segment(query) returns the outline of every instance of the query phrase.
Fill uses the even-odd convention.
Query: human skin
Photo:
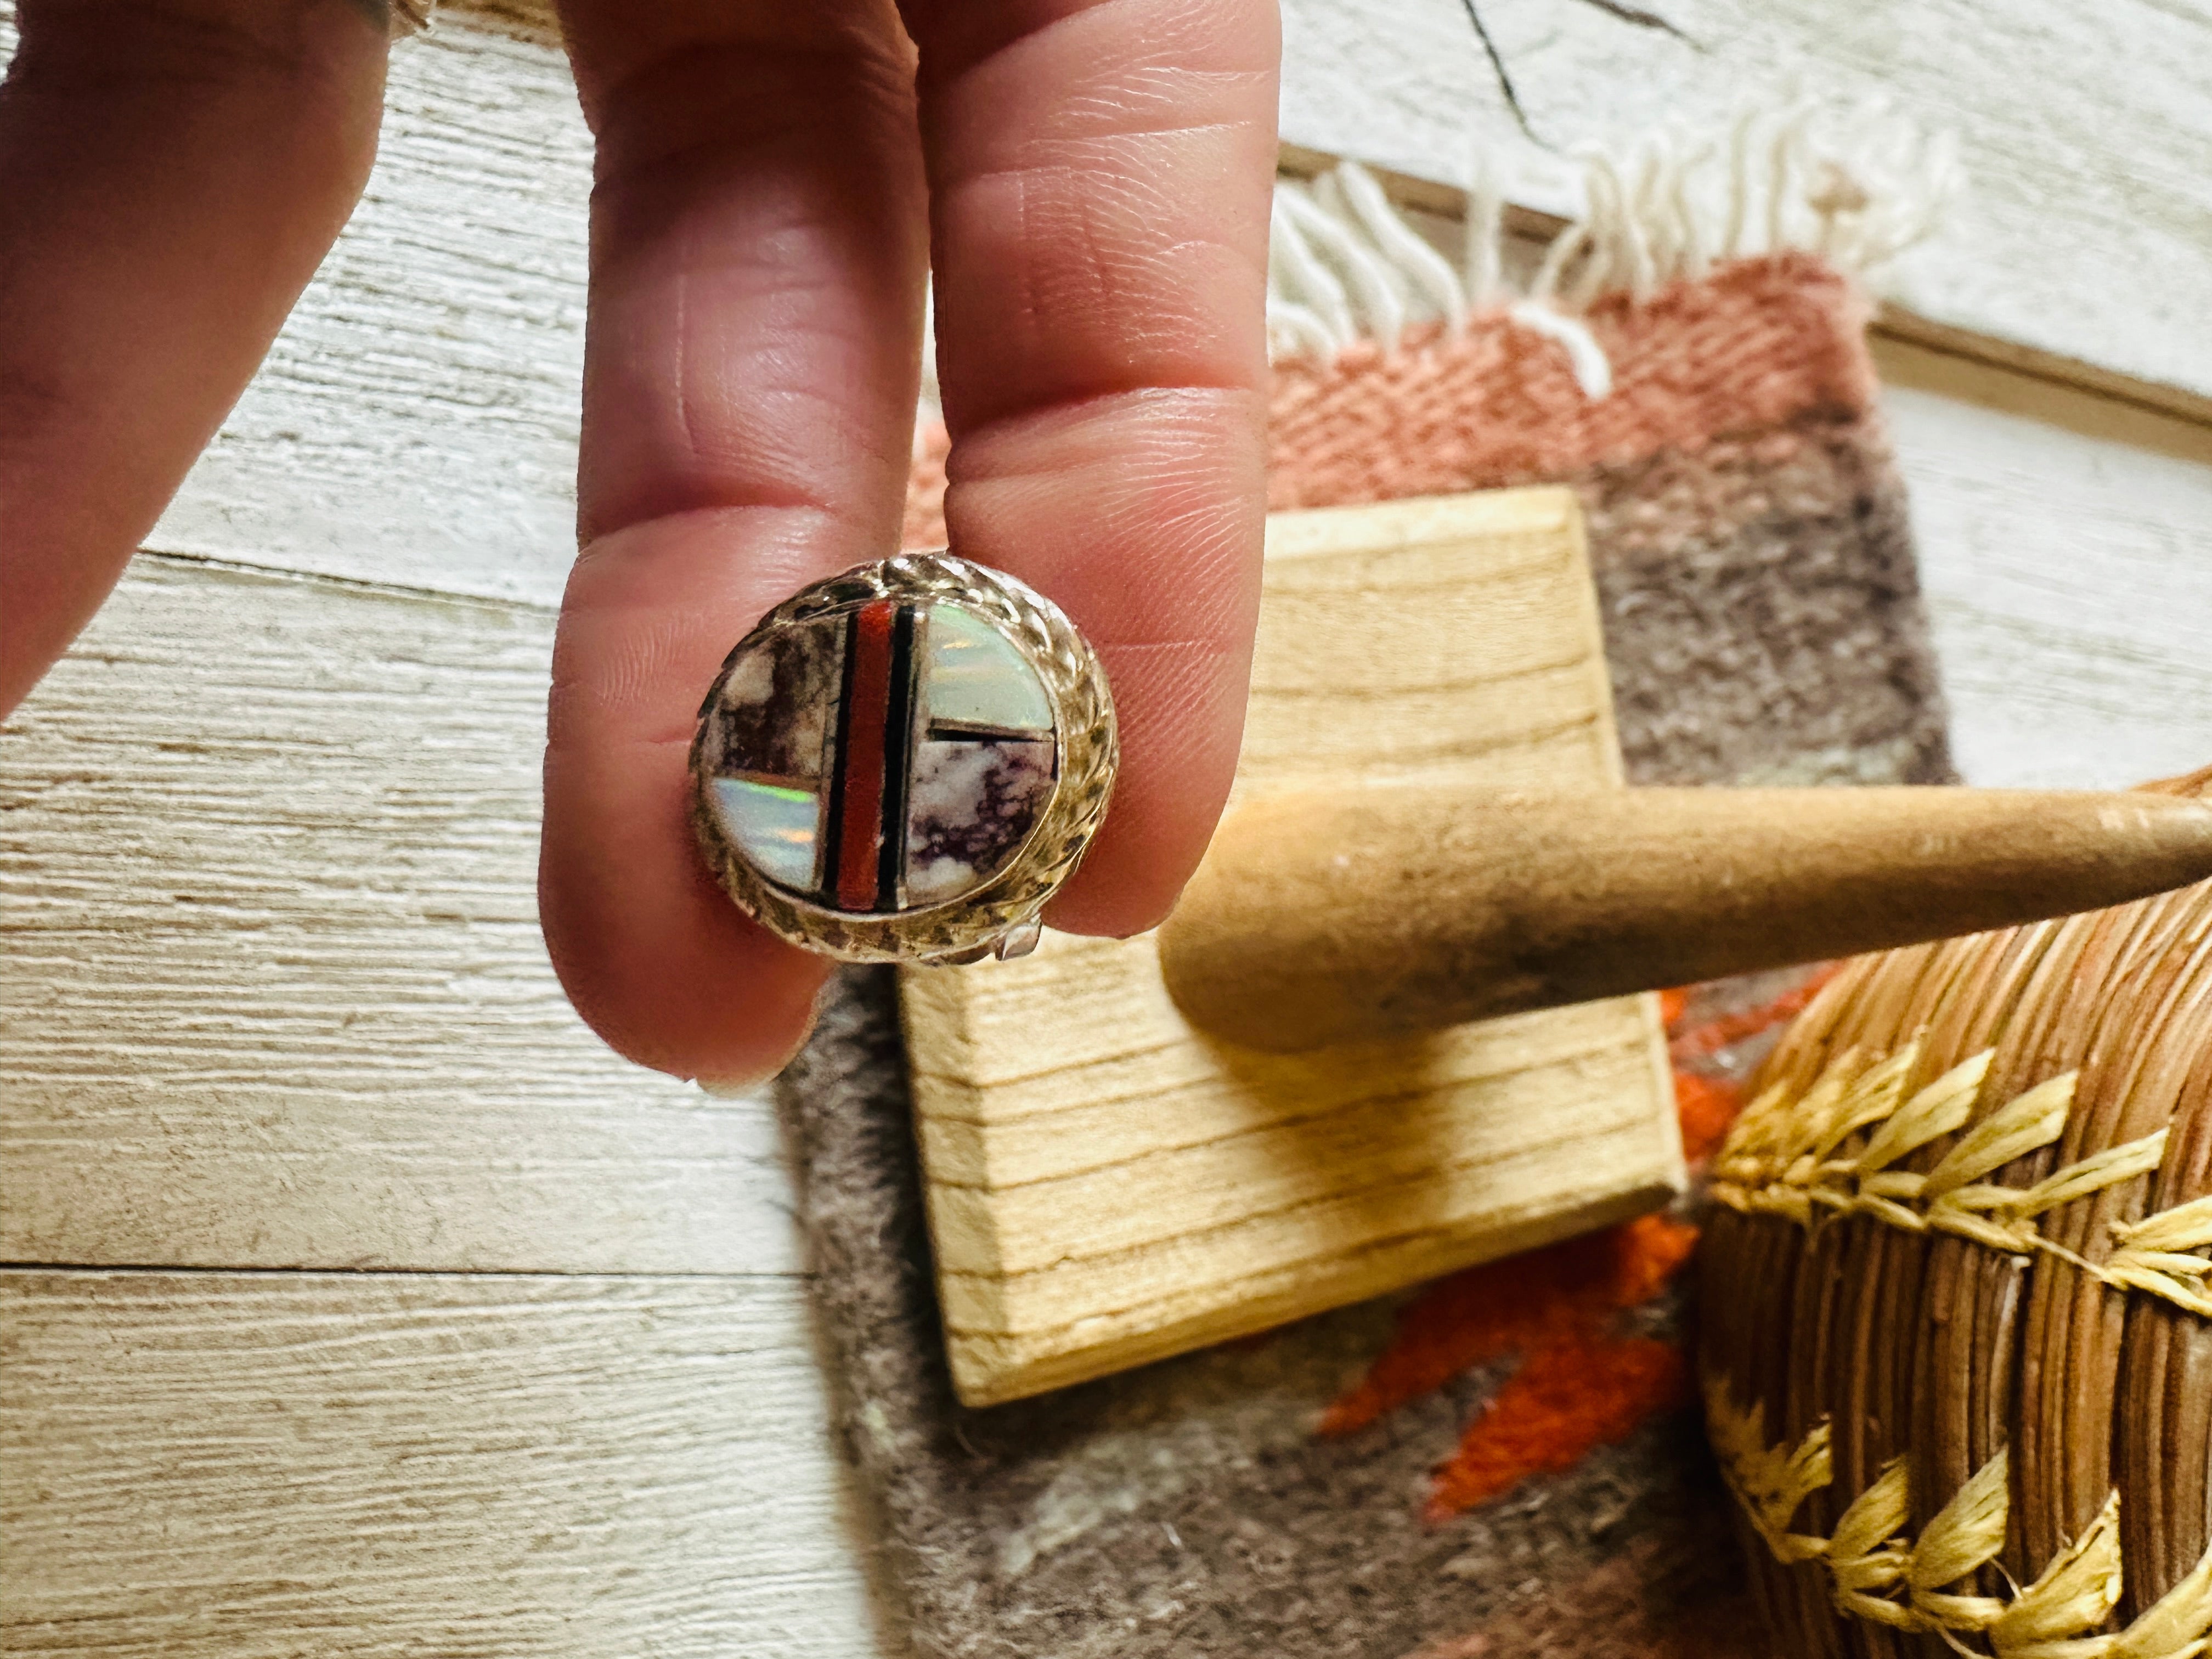
[[[597,149],[579,489],[579,548],[556,637],[550,704],[539,904],[552,959],[580,1014],[623,1054],[674,1074],[735,1083],[769,1073],[803,1040],[826,968],[744,918],[706,876],[685,820],[686,753],[699,696],[732,643],[793,589],[896,547],[910,452],[926,276],[934,270],[939,386],[951,441],[945,513],[955,549],[1039,587],[1080,623],[1109,666],[1125,753],[1110,817],[1048,919],[1071,932],[1127,934],[1158,922],[1204,850],[1233,771],[1249,672],[1263,509],[1264,283],[1279,37],[1271,0],[568,0],[561,20]],[[373,155],[386,56],[382,19],[344,0],[24,0],[19,52],[0,94],[0,714],[15,706],[96,608],[246,381],[357,197]]]

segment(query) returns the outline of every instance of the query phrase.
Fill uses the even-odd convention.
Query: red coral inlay
[[[897,606],[893,600],[878,600],[858,611],[850,646],[855,655],[850,674],[844,750],[838,758],[843,788],[842,818],[835,855],[835,895],[839,908],[861,913],[876,908],[879,883],[878,858],[885,828],[883,822],[888,718],[891,696],[892,647]]]

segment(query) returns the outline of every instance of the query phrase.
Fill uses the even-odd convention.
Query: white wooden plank
[[[2212,397],[2212,340],[2197,323],[2212,307],[2206,224],[2212,211],[2212,100],[2204,89],[2212,53],[2212,12],[2159,0],[2118,0],[2089,8],[2056,0],[2015,0],[1997,13],[1971,0],[1929,0],[1907,7],[1759,4],[1757,0],[1658,0],[1651,6],[1691,37],[1686,41],[1622,22],[1585,0],[1480,0],[1480,10],[1547,150],[1518,134],[1459,0],[1285,0],[1282,135],[1295,143],[1456,185],[1468,180],[1478,144],[1501,158],[1512,201],[1571,213],[1577,195],[1566,152],[1587,140],[1625,149],[1668,125],[1714,132],[1745,105],[1778,109],[1808,94],[1838,110],[1879,94],[1930,131],[1955,131],[1972,182],[1936,238],[1899,263],[1889,291],[1911,310],[1939,323],[2071,358],[2200,398]]]
[[[1954,751],[1966,781],[1986,785],[2121,787],[2212,763],[2212,428],[1893,343],[1880,349],[1885,404],[1910,490],[1920,564],[1950,708]]]
[[[849,1659],[876,1649],[866,1581],[846,1533],[795,1282],[789,1279],[73,1272],[40,1269],[0,1273],[0,1645],[9,1655],[87,1653],[240,1659],[659,1656]]]
[[[1587,137],[1631,144],[1669,120],[1714,128],[1745,101],[1777,107],[1803,89],[1843,102],[1881,92],[1930,128],[1958,131],[1974,181],[1938,238],[1900,263],[1893,292],[1936,323],[2203,399],[2212,398],[2212,339],[2193,323],[2212,306],[2203,223],[2212,206],[2212,108],[2193,71],[2212,58],[2212,26],[2201,13],[2140,0],[2088,10],[2048,0],[2009,8],[2001,28],[1967,0],[1942,0],[1899,14],[1759,7],[1744,0],[1680,0],[1663,8],[1698,45],[1633,28],[1577,0],[1485,0],[1484,10],[1552,152],[1522,140],[1504,110],[1458,0],[1290,0],[1285,15],[1285,137],[1432,179],[1464,181],[1477,143],[1504,158],[1515,199],[1554,210],[1573,205],[1565,148]],[[589,146],[543,5],[512,8],[526,28],[489,29],[482,15],[450,12],[434,33],[396,48],[381,156],[363,204],[250,390],[149,543],[156,549],[453,591],[552,601],[569,563]],[[0,56],[12,40],[0,5]]]
[[[21,1261],[571,1271],[792,1272],[795,1253],[774,1123],[765,1096],[722,1103],[614,1057],[570,1012],[544,956],[534,900],[539,769],[551,617],[530,608],[403,595],[142,557],[94,625],[16,714],[0,744],[0,1259]]]
[[[253,381],[147,543],[153,549],[451,592],[556,603],[574,555],[574,482],[581,367],[590,146],[562,53],[550,40],[489,29],[459,15],[394,48],[379,160],[361,204]]]

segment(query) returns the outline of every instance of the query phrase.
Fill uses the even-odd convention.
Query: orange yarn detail
[[[1515,1352],[1525,1352],[1601,1331],[1613,1313],[1650,1299],[1687,1259],[1698,1237],[1695,1227],[1649,1215],[1612,1229],[1459,1273],[1430,1285],[1401,1312],[1394,1339],[1363,1378],[1325,1412],[1317,1431],[1331,1436],[1350,1433],[1407,1401],[1433,1390],[1462,1371]]]
[[[1709,1057],[1796,1017],[1841,966],[1828,963],[1814,970],[1792,989],[1754,1008],[1682,1026],[1690,994],[1688,988],[1661,994],[1662,1011],[1669,1037],[1669,1054],[1674,1064],[1674,1091],[1686,1159],[1693,1166],[1704,1163],[1716,1152],[1744,1103],[1741,1083],[1685,1069],[1686,1063]]]
[[[1438,1469],[1422,1514],[1433,1524],[1510,1490],[1528,1475],[1571,1468],[1596,1446],[1624,1440],[1650,1416],[1688,1401],[1687,1358],[1675,1345],[1648,1338],[1610,1338],[1577,1333],[1535,1349],[1470,1425],[1453,1456]]]
[[[1331,1404],[1316,1427],[1324,1437],[1350,1434],[1469,1369],[1517,1352],[1522,1362],[1467,1428],[1455,1453],[1437,1469],[1423,1514],[1435,1522],[1508,1492],[1528,1476],[1571,1468],[1595,1447],[1623,1439],[1650,1417],[1688,1401],[1686,1360],[1674,1344],[1613,1331],[1618,1315],[1656,1298],[1686,1261],[1698,1237],[1696,1227],[1655,1214],[1600,1232],[1453,1274],[1428,1285],[1401,1310],[1393,1339],[1360,1381]],[[1709,1055],[1770,1029],[1802,1009],[1832,970],[1825,970],[1757,1008],[1685,1025],[1694,988],[1662,992],[1661,1007],[1675,1057]],[[1743,1103],[1741,1086],[1727,1079],[1677,1068],[1674,1085],[1686,1158],[1701,1164],[1717,1149]]]
[[[1707,1161],[1721,1145],[1743,1104],[1743,1091],[1739,1084],[1677,1070],[1673,1077],[1685,1159],[1693,1166]]]

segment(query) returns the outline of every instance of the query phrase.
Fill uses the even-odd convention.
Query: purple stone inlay
[[[845,628],[842,617],[787,626],[761,640],[732,665],[718,690],[707,729],[705,757],[712,776],[741,776],[818,788],[829,763],[826,753],[840,694]]]
[[[906,888],[909,904],[944,902],[975,888],[1002,870],[1022,848],[1050,798],[1054,785],[1055,745],[1050,738],[927,738],[915,747],[908,823]]]

